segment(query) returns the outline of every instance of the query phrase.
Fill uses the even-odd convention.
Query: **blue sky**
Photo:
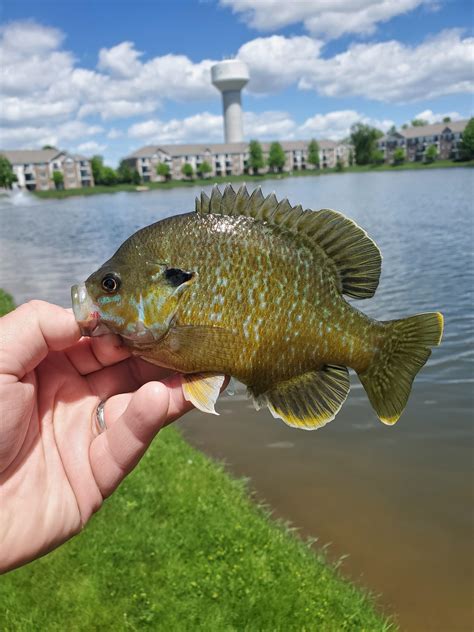
[[[220,94],[210,85],[209,70],[213,62],[234,56],[244,60],[250,68],[251,80],[243,95],[245,137],[266,140],[293,138],[344,138],[354,122],[361,120],[384,129],[421,115],[432,123],[443,116],[467,117],[473,112],[473,3],[469,0],[259,0],[118,0],[18,1],[4,0],[1,7],[0,53],[2,61],[0,88],[2,96],[0,145],[5,148],[33,148],[48,143],[86,154],[102,153],[111,165],[141,145],[155,143],[223,141]]]

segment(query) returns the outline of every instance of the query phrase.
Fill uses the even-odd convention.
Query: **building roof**
[[[0,154],[4,155],[12,164],[36,164],[47,163],[49,162],[58,156],[66,153],[57,149],[46,149],[44,150],[0,150]]]
[[[468,118],[463,120],[453,121],[446,123],[437,123],[424,126],[414,126],[404,129],[397,130],[395,134],[386,135],[378,140],[385,141],[389,140],[395,136],[410,139],[427,136],[439,135],[446,131],[450,131],[454,133],[463,132],[468,122]]]
[[[213,154],[238,154],[247,153],[249,146],[249,142],[242,142],[240,143],[222,143],[200,144],[176,144],[150,145],[140,148],[128,156],[127,159],[150,158],[160,151],[167,154],[171,157],[177,157],[185,155],[200,155],[208,153]],[[294,151],[307,149],[309,141],[295,140],[290,141],[279,141],[285,151]],[[343,144],[335,141],[325,139],[318,141],[320,149],[333,149],[339,144]],[[272,142],[262,142],[261,145],[264,152],[268,152]]]

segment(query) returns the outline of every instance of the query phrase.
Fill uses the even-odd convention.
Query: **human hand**
[[[70,311],[41,301],[33,301],[0,318],[0,572],[12,569],[46,553],[78,533],[94,513],[135,466],[158,431],[193,407],[184,399],[179,377],[131,356],[115,335],[92,338],[81,338],[79,327]],[[97,405],[105,399],[104,416],[107,429],[100,434],[96,421]]]

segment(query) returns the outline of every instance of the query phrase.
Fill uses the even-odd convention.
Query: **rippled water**
[[[384,604],[398,613],[406,629],[471,629],[469,597],[472,586],[472,566],[467,552],[471,550],[472,452],[472,424],[474,368],[473,293],[473,172],[467,168],[418,172],[351,174],[266,181],[263,190],[310,208],[333,207],[357,221],[378,243],[384,257],[381,283],[373,300],[358,302],[358,307],[373,317],[388,319],[436,309],[445,315],[445,338],[417,379],[407,410],[395,428],[387,428],[378,423],[357,380],[353,375],[351,396],[337,420],[321,431],[308,435],[277,424],[265,413],[255,414],[239,396],[220,405],[229,414],[218,420],[195,415],[181,425],[190,439],[215,456],[227,459],[233,471],[251,476],[257,489],[283,517],[291,519],[307,533],[333,543],[333,554],[351,553],[346,571],[382,595]],[[157,192],[112,194],[56,201],[41,201],[31,198],[0,200],[0,286],[11,292],[18,302],[34,297],[69,305],[69,285],[85,278],[135,229],[172,214],[191,210],[197,189],[177,189]]]

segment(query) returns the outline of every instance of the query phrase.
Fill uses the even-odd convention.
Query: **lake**
[[[207,453],[226,462],[231,473],[248,476],[258,497],[273,507],[275,515],[293,523],[303,536],[317,537],[319,546],[328,544],[328,555],[334,560],[348,554],[341,567],[344,574],[379,595],[384,611],[395,614],[404,630],[471,630],[473,625],[471,602],[473,583],[472,549],[473,451],[472,423],[474,370],[473,295],[473,172],[469,169],[346,174],[264,181],[262,189],[309,208],[335,208],[357,221],[378,244],[384,257],[380,287],[372,300],[358,302],[358,309],[384,320],[437,309],[445,315],[445,338],[416,380],[407,409],[396,426],[390,428],[378,422],[355,375],[351,374],[352,392],[338,417],[324,429],[309,433],[288,428],[265,411],[255,412],[243,391],[220,399],[220,418],[194,412],[178,424],[189,441]],[[0,286],[12,293],[18,303],[36,297],[69,306],[69,287],[83,280],[138,228],[175,213],[191,211],[198,188],[173,190],[80,197],[63,200],[41,200],[23,195],[0,201]]]

